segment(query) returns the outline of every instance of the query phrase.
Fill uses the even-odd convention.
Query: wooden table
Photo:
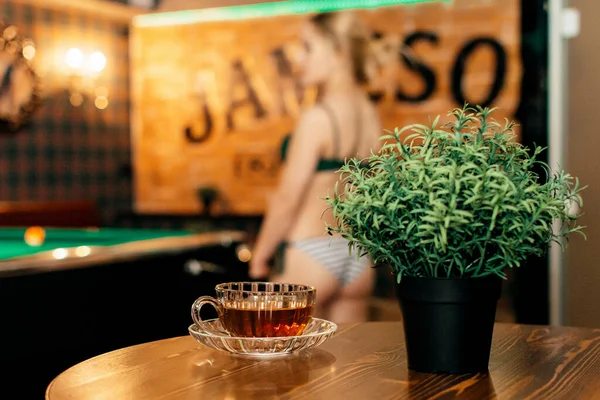
[[[268,360],[257,360],[230,356],[201,346],[190,337],[180,337],[117,350],[83,362],[62,373],[49,385],[46,396],[48,400],[185,399],[268,399],[273,398],[296,399],[478,399],[600,399],[600,330],[496,324],[489,374],[459,375],[432,375],[412,372],[407,369],[401,324],[396,322],[372,322],[364,324],[341,326],[334,337],[316,349],[288,357]]]

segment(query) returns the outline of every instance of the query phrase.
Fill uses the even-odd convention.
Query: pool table
[[[191,322],[189,309],[194,299],[202,295],[213,295],[216,283],[248,279],[248,264],[239,251],[246,245],[246,235],[242,232],[229,231],[200,234],[188,231],[137,230],[127,229],[46,229],[44,242],[37,246],[30,246],[24,241],[25,228],[0,228],[0,358],[3,376],[0,395],[17,396],[8,398],[43,398],[43,391],[50,379],[70,365],[107,351],[139,343],[187,334],[187,327]]]
[[[244,233],[228,231],[215,234],[199,234],[189,231],[149,230],[104,228],[72,229],[56,228],[44,229],[45,235],[43,242],[38,245],[27,244],[25,240],[27,228],[0,228],[0,277],[66,269],[71,269],[129,260],[139,260],[157,255],[185,253],[200,248],[218,245],[229,245],[234,241],[242,242],[245,237]]]
[[[49,251],[58,248],[75,248],[79,246],[113,246],[137,241],[163,238],[193,236],[194,232],[182,231],[142,230],[127,229],[99,228],[76,229],[54,228],[44,229],[46,235],[45,241],[38,246],[33,246],[26,243],[24,239],[27,228],[0,228],[0,261],[16,257],[24,257]]]

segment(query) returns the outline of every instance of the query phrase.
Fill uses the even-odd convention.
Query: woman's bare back
[[[353,157],[364,158],[370,156],[371,150],[376,151],[380,148],[379,138],[382,134],[379,118],[375,107],[361,91],[351,96],[327,98],[323,103],[329,111],[327,122],[320,132],[314,132],[315,135],[324,135],[325,143],[320,159],[338,159],[342,160]],[[336,184],[341,176],[334,170],[316,172],[307,188],[303,201],[287,240],[292,241],[308,238],[321,236],[325,234],[325,222],[333,225],[334,221],[326,203],[323,199],[328,193],[332,193]],[[338,140],[338,154],[335,154],[336,140]],[[335,129],[339,135],[337,139]],[[314,107],[323,107],[318,105]]]

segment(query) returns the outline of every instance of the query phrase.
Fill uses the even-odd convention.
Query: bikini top
[[[337,156],[340,152],[340,131],[338,123],[332,110],[328,105],[321,103],[320,105],[326,113],[331,124],[333,135],[333,152],[336,158],[320,158],[317,165],[316,171],[336,171],[346,164],[344,158]],[[281,146],[281,157],[282,161],[285,161],[287,154],[290,138],[291,140],[291,133],[286,135]],[[349,154],[354,154],[357,150],[359,142],[359,137],[357,132],[352,152]],[[357,130],[360,129],[361,124],[357,124]]]

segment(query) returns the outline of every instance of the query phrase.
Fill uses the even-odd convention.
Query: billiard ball
[[[44,243],[45,237],[45,230],[41,227],[37,226],[33,226],[26,229],[24,237],[24,241],[30,246],[36,247],[40,246]]]

